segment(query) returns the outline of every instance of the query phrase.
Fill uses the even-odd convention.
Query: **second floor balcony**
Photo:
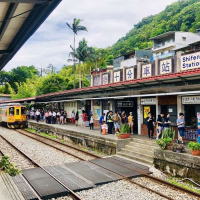
[[[157,58],[160,59],[171,57],[175,55],[175,52],[169,52],[171,53],[167,53],[162,55],[153,56],[150,60],[151,61],[153,61],[157,59]]]
[[[137,58],[132,58],[125,60],[121,61],[120,66],[121,69],[123,69],[123,67],[129,67],[137,65]]]

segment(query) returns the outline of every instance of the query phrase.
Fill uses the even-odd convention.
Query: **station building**
[[[176,50],[174,55],[163,58],[157,58],[153,61],[142,59],[137,61],[136,65],[125,67],[115,70],[113,66],[109,66],[103,70],[97,70],[92,72],[91,82],[91,86],[86,88],[82,88],[65,91],[42,95],[34,97],[17,100],[13,100],[12,102],[17,102],[34,105],[36,109],[37,105],[44,106],[50,103],[53,108],[67,110],[69,121],[71,116],[71,111],[79,111],[80,115],[82,110],[86,111],[88,116],[93,113],[96,122],[96,126],[98,126],[98,120],[102,113],[106,113],[110,110],[120,112],[125,111],[127,115],[132,112],[135,120],[134,125],[134,133],[141,134],[147,134],[146,119],[148,112],[151,112],[155,119],[162,112],[166,114],[170,112],[172,124],[175,130],[177,129],[176,124],[176,120],[180,112],[185,113],[186,127],[186,138],[193,138],[197,137],[197,112],[200,112],[200,88],[199,84],[200,68],[200,52],[196,44],[195,48],[190,48],[190,51],[184,53],[182,50]],[[110,77],[105,80],[108,82],[103,82],[105,75]],[[114,77],[119,75],[118,73],[119,69],[120,73],[120,78],[116,79]],[[11,101],[2,101],[5,102],[11,102]]]

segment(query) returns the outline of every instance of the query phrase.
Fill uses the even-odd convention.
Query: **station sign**
[[[189,54],[181,56],[181,70],[187,70],[191,69],[198,68],[200,67],[200,52],[196,52],[196,53]]]
[[[108,84],[108,74],[104,74],[102,77],[102,84],[104,85]]]
[[[134,68],[127,68],[126,71],[126,80],[133,80],[134,78]]]
[[[172,73],[172,60],[170,59],[166,59],[168,60],[164,60],[160,61],[160,74],[163,74]]]
[[[117,107],[133,107],[133,102],[131,101],[117,101]]]
[[[114,74],[114,83],[119,82],[120,82],[120,71],[114,71],[113,76]]]
[[[146,99],[141,99],[141,105],[156,105],[156,98],[144,98]]]
[[[182,104],[200,104],[200,96],[191,96],[189,97],[182,97]]]
[[[152,64],[145,64],[147,65],[142,65],[142,78],[151,77],[152,75]]]

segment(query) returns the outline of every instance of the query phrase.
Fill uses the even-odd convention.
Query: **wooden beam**
[[[35,4],[39,4],[47,2],[46,0],[0,0],[0,2],[13,3],[28,3]]]
[[[18,6],[18,3],[11,3],[9,6],[6,14],[0,27],[0,42],[2,38],[11,20],[12,19],[8,19],[11,18],[13,16]]]

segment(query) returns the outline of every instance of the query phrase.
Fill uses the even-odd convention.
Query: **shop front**
[[[182,105],[184,106],[185,116],[186,127],[185,130],[185,139],[187,140],[196,141],[198,136],[198,128],[197,113],[200,112],[200,96],[185,96],[187,97],[182,97]]]
[[[141,111],[141,134],[146,135],[148,134],[147,125],[146,126],[147,121],[146,120],[148,116],[148,114],[150,111],[155,122],[156,120],[156,97],[152,97],[150,98],[141,98],[140,102],[141,108],[140,107]],[[154,136],[156,133],[156,128],[154,131]]]
[[[137,133],[138,131],[138,123],[137,106],[137,98],[130,98],[126,99],[120,100],[115,100],[115,110],[112,111],[118,111],[120,113],[122,113],[124,110],[127,117],[131,114],[129,113],[131,112],[133,113],[134,121],[134,133]]]

